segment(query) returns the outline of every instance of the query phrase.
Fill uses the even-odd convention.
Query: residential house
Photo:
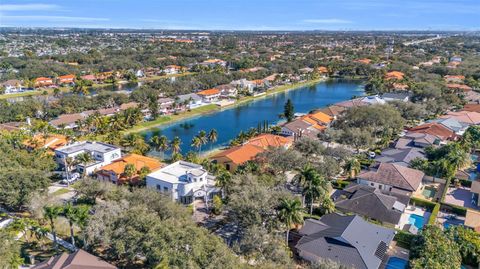
[[[295,249],[299,257],[312,263],[327,259],[349,268],[364,269],[378,269],[384,259],[389,246],[395,235],[395,230],[386,228],[367,222],[359,216],[355,215],[346,216],[335,213],[322,216],[319,220],[309,219],[305,220],[303,227],[299,230],[300,240],[295,244]]]
[[[315,112],[315,113],[302,116],[296,119],[291,122],[288,122],[282,125],[281,134],[287,136],[293,136],[294,139],[305,136],[312,138],[316,138],[320,132],[324,130],[329,127],[334,118],[327,114],[320,111]]]
[[[406,102],[410,101],[412,94],[408,92],[396,92],[394,93],[385,93],[381,95],[381,97],[384,101],[389,102],[397,101]]]
[[[129,154],[107,165],[100,168],[96,173],[97,179],[108,181],[116,184],[133,183],[133,184],[137,183],[140,178],[140,172],[142,168],[146,167],[151,173],[163,167],[163,164],[159,161],[157,159],[135,154]],[[136,172],[132,177],[128,177],[124,174],[126,165],[134,165]]]
[[[377,95],[371,95],[373,96],[368,96],[361,99],[361,102],[367,103],[369,105],[378,105],[376,104],[382,105],[386,103],[386,101],[379,96]]]
[[[465,218],[464,226],[469,228],[477,232],[478,233],[480,233],[480,212],[474,210],[468,209],[467,210]]]
[[[202,97],[195,93],[191,93],[191,94],[180,95],[178,96],[178,100],[180,104],[186,104],[184,105],[187,109],[191,109],[199,107],[206,104],[203,103]]]
[[[385,75],[385,79],[388,80],[403,80],[405,76],[406,75],[402,72],[396,71],[390,71],[392,72],[387,72]]]
[[[37,264],[29,268],[34,269],[116,269],[117,267],[112,265],[89,253],[81,249],[79,249],[71,254],[65,253],[59,255],[51,257],[49,259]]]
[[[181,66],[175,65],[167,65],[163,70],[164,73],[168,75],[170,75],[177,74],[181,72],[183,68]]]
[[[398,148],[390,149],[383,150],[380,154],[375,157],[375,162],[380,163],[393,163],[408,167],[411,161],[417,158],[422,159],[426,159],[423,149],[412,147],[407,148],[399,149]]]
[[[398,83],[396,82],[392,84],[392,87],[394,91],[407,91],[409,87],[407,84],[403,83]]]
[[[56,149],[64,146],[68,144],[68,140],[66,136],[58,134],[49,134],[45,136],[46,135],[40,134],[36,134],[31,138],[24,141],[23,140],[23,145],[32,150],[44,148],[49,150],[52,152],[56,150]]]
[[[89,81],[96,82],[97,80],[96,76],[91,74],[87,75],[85,75],[81,76],[81,79]]]
[[[478,206],[480,205],[480,199],[479,201],[480,195],[480,181],[478,180],[473,180],[471,184],[471,186],[470,191],[472,196],[471,199],[471,203]]]
[[[439,146],[442,142],[446,142],[446,141],[434,135],[423,133],[409,132],[402,137],[398,139],[395,145],[395,148],[399,149],[403,149],[412,147],[421,148],[425,148],[429,146]]]
[[[462,111],[475,112],[480,113],[480,104],[467,104],[463,107]]]
[[[368,106],[370,104],[363,101],[363,98],[357,98],[353,99],[336,103],[333,105],[342,107],[346,109],[354,107],[364,106]]]
[[[227,66],[227,62],[219,59],[210,59],[206,60],[199,64],[202,65],[211,67],[220,66],[225,67]]]
[[[470,86],[462,84],[458,84],[450,83],[452,84],[447,84],[446,87],[455,91],[466,92],[472,91],[473,90]]]
[[[235,146],[216,154],[211,158],[212,162],[220,164],[225,167],[227,171],[234,172],[237,168],[239,166],[243,164],[248,161],[253,160],[258,154],[263,152],[264,150],[263,148],[255,145],[246,144],[241,146]]]
[[[196,93],[202,98],[203,102],[208,103],[214,102],[218,100],[221,94],[219,89],[214,88],[210,89],[204,90]]]
[[[392,193],[385,193],[373,187],[369,186],[352,183],[332,197],[336,208],[345,213],[354,213],[385,224],[389,224],[394,226],[398,225],[399,221],[409,202],[410,197],[404,195]]]
[[[422,181],[425,174],[421,171],[406,167],[399,164],[391,163],[380,163],[378,167],[367,171],[364,171],[357,176],[357,183],[374,187],[381,190],[409,195],[417,190],[422,186]]]
[[[0,132],[12,132],[21,130],[24,128],[20,127],[25,123],[21,122],[9,122],[5,123],[1,123],[0,126]]]
[[[479,112],[461,111],[455,112],[451,111],[444,115],[439,118],[446,119],[454,119],[458,121],[459,122],[469,125],[479,125],[480,123],[480,114]]]
[[[55,149],[55,157],[57,164],[61,167],[65,167],[65,163],[67,158],[71,158],[75,159],[79,155],[85,153],[92,155],[92,162],[87,164],[80,163],[76,165],[76,170],[80,173],[84,173],[88,175],[92,174],[94,171],[121,158],[121,149],[116,146],[99,142],[83,141]]]
[[[371,60],[367,58],[362,58],[364,59],[360,59],[353,61],[355,62],[365,64],[371,64],[372,60]]]
[[[324,113],[328,115],[334,119],[337,119],[346,109],[346,108],[339,106],[333,105],[319,110],[317,110]]]
[[[458,56],[453,56],[450,58],[450,62],[462,62],[462,58]]]
[[[446,75],[445,74],[444,79],[447,83],[456,83],[460,84],[464,82],[465,78],[465,76],[459,75]]]
[[[221,97],[224,98],[234,98],[236,97],[238,92],[237,88],[233,85],[229,84],[223,84],[225,85],[220,85],[215,88],[219,90],[220,90]]]
[[[415,127],[408,129],[409,132],[429,134],[439,138],[441,141],[450,140],[456,140],[457,136],[454,131],[446,127],[439,123],[433,122],[428,122],[430,123],[425,123]]]
[[[212,199],[214,195],[219,193],[219,189],[215,185],[215,177],[211,175],[200,165],[183,161],[178,161],[147,175],[146,180],[147,187],[154,188],[167,194],[171,195],[172,199],[180,202],[184,204],[191,204],[196,198],[202,198],[206,201]]]
[[[158,107],[159,113],[164,114],[168,114],[172,112],[173,113],[175,100],[171,98],[160,98],[156,101],[158,102]]]
[[[429,121],[427,122],[435,122],[440,124],[455,132],[456,134],[461,136],[463,134],[470,124],[459,122],[456,118],[452,117],[448,117],[442,118],[441,116],[441,118]]]
[[[254,160],[257,155],[267,149],[271,147],[283,147],[287,149],[293,144],[293,140],[282,136],[270,134],[261,134],[249,140],[244,144],[240,146],[236,146],[221,152],[215,155],[211,158],[212,162],[220,164],[225,167],[228,171],[232,172],[236,170],[238,166],[239,166],[250,160]]]
[[[241,90],[244,90],[250,93],[253,93],[255,87],[256,87],[255,83],[252,82],[245,79],[239,79],[241,80],[236,80],[231,82],[230,84],[236,87]]]
[[[53,79],[45,77],[38,77],[40,78],[36,78],[34,83],[35,87],[45,87],[52,86],[53,84]]]
[[[75,80],[75,75],[71,74],[67,74],[69,75],[65,75],[57,77],[57,83],[61,85],[64,84],[73,84]]]
[[[7,94],[19,92],[23,91],[22,83],[20,80],[12,79],[13,80],[8,80],[4,82],[0,83],[0,88],[2,88],[4,89],[4,93]]]

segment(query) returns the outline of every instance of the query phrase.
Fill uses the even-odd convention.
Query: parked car
[[[80,178],[80,174],[78,173],[74,173],[70,174],[68,179],[66,178],[62,180],[62,183],[65,184],[70,184],[74,182]]]

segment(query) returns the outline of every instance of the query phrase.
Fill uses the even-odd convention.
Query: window
[[[371,186],[374,186],[374,183],[370,183]]]
[[[168,190],[168,187],[163,187],[163,191],[166,192],[168,192],[169,188]]]
[[[381,190],[383,186],[384,185],[379,185],[379,189]]]
[[[230,171],[230,164],[225,164],[226,170]]]
[[[161,186],[157,184],[156,187],[156,189],[160,191],[161,190]]]

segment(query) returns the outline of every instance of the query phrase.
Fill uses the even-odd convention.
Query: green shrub
[[[217,195],[216,194],[213,198],[213,205],[212,212],[217,215],[221,213],[223,209],[223,202],[221,198]]]
[[[440,209],[440,204],[436,203],[434,207],[428,221],[429,226],[430,225],[434,225],[436,222],[436,220],[438,213]]]
[[[410,233],[400,230],[396,230],[397,232],[394,238],[394,239],[397,243],[397,245],[403,248],[410,249],[412,241],[412,240],[417,236]]]
[[[459,181],[461,185],[461,186],[469,188],[471,188],[472,182],[473,181],[463,179],[459,179]]]
[[[333,188],[338,189],[343,189],[351,183],[351,181],[340,180],[336,180],[331,182]]]
[[[430,212],[432,212],[437,204],[437,203],[422,199],[416,198],[417,197],[413,197],[410,199],[410,203],[415,203],[416,206],[425,207]]]
[[[448,210],[457,215],[462,216],[466,216],[467,210],[467,208],[455,205],[449,204],[442,203],[442,209],[444,209]]]

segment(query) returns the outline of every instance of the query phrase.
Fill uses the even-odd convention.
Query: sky
[[[480,30],[480,0],[0,0],[0,27],[60,27],[105,28],[166,29],[203,30],[459,30],[463,31]]]

